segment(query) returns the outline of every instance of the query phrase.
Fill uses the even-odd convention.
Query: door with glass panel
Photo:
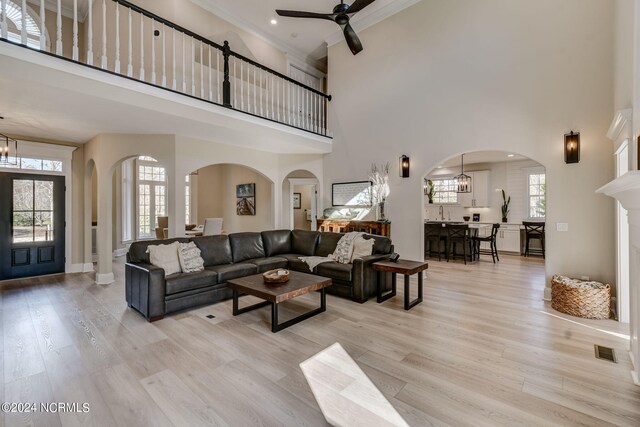
[[[64,194],[65,190],[64,177],[30,174],[0,173],[0,255],[0,280],[63,273],[65,265],[65,243],[64,239],[65,215]]]

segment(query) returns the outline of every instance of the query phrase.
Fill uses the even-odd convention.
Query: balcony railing
[[[56,2],[44,0],[0,0],[0,39],[9,42],[181,94],[327,137],[327,105],[332,97],[256,62],[232,50],[227,41],[220,45],[124,0],[60,0]],[[53,4],[53,12],[47,8]]]

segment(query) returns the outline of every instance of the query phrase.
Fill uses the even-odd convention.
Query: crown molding
[[[298,62],[304,62],[317,69],[321,68],[318,61],[306,54],[279,39],[268,34],[249,22],[231,13],[225,9],[211,1],[205,0],[189,0],[194,4],[210,12],[218,17],[255,36],[280,50],[284,53],[291,57],[295,57]]]
[[[82,2],[78,1],[77,8],[78,22],[84,22],[87,17],[88,13],[88,1]],[[73,5],[61,4],[61,12],[62,16],[73,19]],[[57,0],[45,0],[45,8],[50,11],[57,13]]]
[[[355,31],[362,31],[405,9],[419,2],[421,0],[396,0],[378,9],[374,9],[367,13],[367,8],[357,14],[350,21],[350,22]],[[325,38],[325,41],[329,47],[334,45],[344,40],[344,36],[342,30],[337,30]]]

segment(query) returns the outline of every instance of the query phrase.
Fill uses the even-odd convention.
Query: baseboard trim
[[[121,249],[116,249],[113,253],[113,255],[115,258],[125,256],[128,251],[128,249],[126,248],[119,248]]]
[[[551,301],[551,288],[547,287],[545,287],[544,291],[544,295],[543,299],[546,301]]]
[[[83,268],[82,272],[88,273],[89,272],[93,272],[94,270],[94,268],[93,263],[85,263],[84,265],[83,263]]]
[[[105,285],[113,283],[115,281],[114,274],[112,273],[96,273],[96,284],[101,285]]]

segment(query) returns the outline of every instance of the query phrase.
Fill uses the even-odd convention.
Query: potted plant
[[[509,207],[511,199],[510,195],[507,199],[506,192],[502,188],[502,193],[503,203],[501,207],[502,215],[502,222],[505,223],[508,221],[508,215],[510,211]]]
[[[433,204],[433,198],[436,192],[434,184],[432,180],[426,178],[425,183],[425,195],[427,195],[429,204]]]

